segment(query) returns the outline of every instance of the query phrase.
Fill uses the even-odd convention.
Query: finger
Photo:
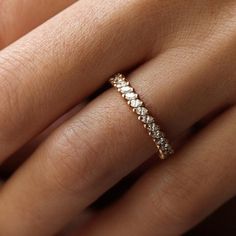
[[[77,0],[65,0],[57,1],[51,0],[47,1],[43,0],[33,0],[35,1],[29,0],[23,1],[11,0],[6,1],[1,1],[0,6],[0,49],[5,47],[17,39],[45,21],[70,5]]]
[[[0,167],[0,177],[6,179],[8,179],[17,168],[26,160],[30,157],[30,156],[40,145],[52,132],[64,122],[73,116],[81,110],[86,104],[86,102],[83,102],[78,105],[65,114],[57,120],[45,130],[21,148],[15,153],[8,158]]]
[[[140,25],[146,25],[145,16],[136,21],[141,10],[139,4],[127,4],[121,1],[116,1],[113,5],[105,1],[79,1],[34,31],[0,52],[0,108],[1,112],[0,123],[1,134],[0,138],[1,142],[0,147],[1,151],[0,162],[43,129],[68,109],[76,104],[103,84],[108,77],[115,72],[132,66],[144,58],[153,39],[151,35],[140,37],[136,40],[136,36],[144,32]],[[132,9],[132,15],[123,13],[124,5],[127,10]]]
[[[85,211],[73,219],[73,221],[61,232],[56,236],[66,236],[70,235],[75,232],[75,228],[78,232],[78,229],[82,228],[90,219],[94,217],[95,214],[96,213],[88,209],[85,210]]]
[[[53,233],[69,221],[75,215],[86,207],[105,191],[151,156],[156,150],[152,141],[133,113],[129,111],[127,105],[116,91],[112,89],[100,96],[91,103],[78,114],[58,129],[44,144],[7,184],[2,192],[2,201],[6,204],[0,206],[0,210],[5,212],[4,218],[0,221],[4,226],[3,230],[15,230],[31,235],[49,235]],[[156,78],[143,76],[149,71],[161,67],[159,78],[164,78],[171,62],[167,60],[167,56],[163,53],[161,62],[154,61],[147,64],[138,71],[142,74],[142,80],[138,73],[131,74],[130,80],[138,86],[136,90],[141,93],[144,100],[151,99],[147,104],[154,116],[158,118],[170,137],[178,137],[201,117],[205,115],[206,110],[210,110],[217,105],[212,98],[213,103],[206,102],[207,109],[198,109],[197,102],[191,98],[193,104],[185,105],[187,100],[191,97],[192,93],[197,94],[192,87],[191,83],[188,83],[187,76],[183,73],[183,87],[178,87],[176,82],[170,81],[177,88],[170,91],[169,78],[175,78],[180,79],[184,68],[194,62],[189,59],[189,64],[184,63],[170,72],[167,79],[160,79],[160,86],[154,83]],[[205,97],[210,95],[204,92],[206,86],[212,96],[218,96],[219,79],[217,74],[211,74],[215,79],[215,85],[211,87],[212,78],[208,81],[202,81],[202,86],[195,86],[196,90]],[[217,99],[219,106],[231,99],[232,93],[222,94]],[[203,70],[197,75],[191,70],[188,74],[190,78],[194,78],[193,83],[196,85],[198,80],[203,76]],[[193,106],[197,108],[190,111],[196,115],[196,121],[192,116],[186,115],[183,120],[182,112],[186,106],[186,110]],[[15,210],[13,215],[11,209],[27,209],[30,205],[30,215],[16,214]],[[229,80],[225,85],[230,92],[234,80]],[[155,92],[149,87],[147,77],[155,86]],[[10,228],[7,222],[16,222],[14,229]],[[181,131],[178,126],[174,127],[177,117],[182,129]],[[59,216],[55,213],[59,209],[64,213]],[[142,89],[147,87],[152,93],[147,93]],[[178,99],[179,91],[183,91],[183,95]],[[34,220],[36,215],[41,217],[38,221]],[[17,191],[24,186],[24,191]],[[185,94],[184,90],[192,92]],[[158,108],[158,114],[153,110]],[[46,224],[50,219],[51,225]],[[179,60],[178,54],[175,59]]]
[[[67,123],[44,144],[41,148],[13,178],[4,188],[2,192],[1,199],[5,204],[1,206],[1,211],[5,211],[4,218],[0,220],[1,224],[9,230],[9,226],[6,222],[16,222],[17,226],[13,227],[19,232],[24,232],[24,235],[50,235],[67,222],[78,212],[82,210],[99,196],[103,192],[121,178],[143,162],[146,157],[150,156],[155,149],[147,134],[143,130],[143,128],[137,129],[139,124],[135,119],[132,113],[127,112],[127,107],[120,98],[114,94],[113,91],[108,91],[113,93],[113,99],[109,96],[103,96],[99,98],[99,102],[94,102],[87,107],[79,115],[79,120],[84,122],[79,122],[77,117]],[[28,209],[30,205],[30,213],[22,215],[14,210],[14,214],[11,214],[11,206],[15,209]],[[127,114],[125,117],[115,116],[118,108],[121,113]],[[116,118],[116,125],[119,121],[122,125],[121,129],[110,121]],[[40,219],[38,222],[34,217],[40,213]],[[45,223],[49,220],[54,221],[49,226]],[[56,213],[59,208],[62,213],[60,216]],[[128,125],[125,120],[134,120]],[[115,115],[113,116],[107,116],[107,112]],[[104,139],[104,137],[110,137],[109,141]],[[96,136],[93,134],[96,129]],[[7,205],[6,202],[12,203]],[[3,226],[0,228],[4,231]],[[106,107],[104,111],[104,103]]]
[[[159,235],[181,235],[200,221],[225,202],[235,195],[235,178],[236,180],[235,167],[236,162],[235,153],[235,142],[234,135],[236,131],[236,109],[234,108],[224,114],[198,135],[181,151],[177,154],[175,158],[168,161],[159,166],[154,167],[138,181],[132,189],[117,203],[109,209],[104,211],[85,226],[80,235],[90,236],[95,235],[118,235],[129,236],[134,235],[141,236],[146,235],[150,236]]]
[[[55,233],[71,220],[76,215],[92,202],[103,192],[123,176],[129,172],[130,166],[126,169],[122,168],[129,163],[124,156],[124,152],[130,149],[122,150],[117,149],[115,157],[113,155],[110,148],[104,149],[105,141],[111,146],[116,147],[114,140],[120,132],[117,128],[113,130],[113,125],[106,115],[110,113],[116,114],[114,104],[120,104],[124,112],[127,108],[114,90],[112,90],[115,99],[110,102],[110,96],[100,96],[98,104],[91,103],[80,112],[79,116],[75,117],[62,125],[34,154],[13,176],[3,189],[0,196],[0,210],[5,212],[5,220],[0,217],[0,229],[2,234],[17,235],[51,235]],[[19,203],[19,213],[15,211],[14,215],[11,214],[11,206],[5,201],[14,202],[17,206]],[[133,165],[138,166],[144,157],[134,158],[137,153],[133,152],[134,146],[131,151],[134,156]],[[11,221],[18,225],[14,229],[6,223]],[[130,140],[116,140],[125,148],[124,144]],[[143,129],[138,129],[137,136],[143,135]],[[147,147],[152,149],[152,144],[148,138]],[[24,212],[29,211],[29,214],[21,214],[21,209],[25,208]],[[111,143],[103,139],[110,136]],[[132,113],[127,112],[131,119],[134,118]],[[135,131],[137,126],[137,120],[134,124]],[[45,224],[50,218],[51,224]],[[91,111],[93,115],[89,117],[87,116]],[[74,134],[76,139],[69,137]],[[96,129],[96,140],[94,133]],[[89,172],[96,170],[93,174]],[[13,199],[17,197],[17,202]],[[40,217],[35,217],[40,213]],[[98,181],[102,183],[97,185]],[[77,122],[79,118],[81,122]],[[17,190],[21,187],[21,191]],[[18,209],[15,205],[14,209]],[[150,152],[150,149],[145,152]],[[58,209],[61,214],[58,214]],[[100,122],[94,122],[96,120]],[[112,160],[114,158],[114,164]]]
[[[224,55],[227,50],[223,50],[216,45],[212,45],[212,48],[209,47],[205,50],[198,52],[198,47],[194,47],[186,49],[172,48],[156,58],[146,63],[131,74],[129,78],[135,90],[139,93],[140,97],[145,99],[145,103],[152,113],[161,121],[165,121],[165,123],[169,125],[161,124],[170,137],[174,139],[176,135],[181,135],[196,123],[209,117],[217,115],[219,111],[235,102],[235,84],[234,71],[231,65],[231,59],[236,58],[236,52],[229,57],[229,61],[216,68],[212,60],[216,61]],[[232,46],[228,45],[229,52]],[[227,69],[227,75],[224,73]]]

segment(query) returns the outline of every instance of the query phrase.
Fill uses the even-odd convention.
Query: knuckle
[[[35,94],[40,92],[39,86],[36,88],[32,87],[37,85],[34,85],[30,81],[28,84],[27,78],[31,79],[35,74],[34,67],[35,69],[35,63],[30,55],[26,52],[21,51],[16,46],[10,53],[7,49],[0,56],[0,107],[1,117],[0,115],[1,133],[2,139],[6,141],[13,138],[11,137],[20,138],[16,135],[24,132],[21,131],[34,119],[39,117],[35,117],[38,113],[37,99],[41,98],[40,94]]]
[[[84,132],[75,124],[71,124],[70,126],[65,128],[61,133],[60,131],[59,137],[55,139],[55,144],[53,148],[54,152],[53,156],[56,156],[56,158],[49,158],[50,163],[53,167],[52,174],[57,186],[64,192],[68,192],[72,194],[77,194],[84,190],[88,186],[92,185],[95,176],[94,165],[94,161],[99,154],[92,146],[88,137],[88,135],[84,135]]]
[[[1,116],[0,120],[0,124],[2,124],[1,131],[2,136],[11,136],[10,130],[14,130],[16,126],[15,120],[14,118],[15,116],[13,115],[14,113],[19,114],[18,111],[19,103],[18,105],[19,101],[17,98],[17,90],[15,84],[13,84],[12,79],[14,76],[11,72],[4,68],[4,66],[1,66],[0,71],[0,94],[1,98],[0,107]],[[3,131],[6,130],[6,132]]]
[[[1,63],[0,70],[0,84],[1,94],[3,94],[3,96],[2,97],[6,99],[0,101],[6,102],[4,101],[11,101],[15,97],[11,95],[16,92],[16,87],[18,86],[13,85],[18,81],[15,81],[16,78],[15,73],[12,69],[11,71],[9,64],[11,64],[10,60],[2,55],[1,54],[0,61],[0,65]],[[13,82],[14,80],[14,84]]]
[[[16,140],[22,139],[22,132],[24,135],[23,129],[28,126],[31,117],[34,113],[32,110],[32,104],[28,102],[28,96],[26,96],[21,88],[21,81],[17,77],[15,70],[10,68],[9,63],[12,63],[7,61],[1,57],[0,60],[0,101],[0,127],[1,131],[0,138],[2,143],[6,146],[6,151],[8,146],[13,145]]]

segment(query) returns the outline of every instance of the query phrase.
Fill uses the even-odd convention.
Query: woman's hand
[[[202,0],[188,1],[128,0],[130,1],[80,0],[27,35],[4,49],[0,53],[0,157],[1,163],[19,149],[72,107],[81,102],[105,83],[112,74],[121,71],[129,71],[129,80],[149,109],[158,120],[172,142],[176,144],[177,153],[167,161],[159,162],[152,166],[120,200],[98,214],[79,230],[82,236],[104,235],[135,236],[179,235],[195,225],[220,205],[235,195],[235,180],[236,150],[235,145],[236,119],[235,96],[236,86],[236,4],[234,0],[221,1]],[[108,189],[152,156],[156,149],[151,139],[115,89],[111,88],[96,98],[71,118],[58,127],[1,188],[0,197],[0,234],[4,236],[18,235],[52,235],[59,231]],[[7,21],[3,10],[6,3],[2,2],[1,16],[4,20],[0,29],[2,45],[6,45],[16,37],[11,31],[11,20]],[[48,4],[49,14],[42,13],[41,21],[59,9]],[[190,131],[199,122],[204,124],[197,134]],[[65,6],[73,1],[65,1]],[[34,10],[33,17],[38,14]]]

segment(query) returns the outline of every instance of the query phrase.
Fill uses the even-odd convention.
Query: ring
[[[145,106],[143,102],[139,97],[139,96],[134,90],[134,89],[126,79],[124,75],[120,73],[116,74],[111,78],[109,80],[112,85],[112,86],[116,87],[118,91],[123,95],[121,96],[127,100],[127,104],[132,108],[133,112],[137,114],[138,115],[138,119],[142,122],[144,127],[148,132],[148,133],[152,138],[157,148],[159,155],[161,159],[165,159],[169,156],[174,153],[173,149],[160,127],[155,121],[154,117],[151,116],[148,110]]]

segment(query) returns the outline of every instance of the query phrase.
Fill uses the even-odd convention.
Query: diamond
[[[150,123],[152,124],[148,124],[146,127],[148,131],[149,130],[151,132],[158,131],[160,129],[159,126],[154,123]]]
[[[123,87],[122,87],[118,90],[122,93],[128,93],[133,91],[133,88],[129,86],[125,86]]]
[[[142,101],[138,99],[135,99],[130,101],[130,105],[131,107],[136,108],[136,110],[142,105]]]
[[[161,150],[164,151],[168,151],[168,147],[166,147],[166,144],[169,145],[167,143],[163,142],[165,143],[161,143],[160,146]]]
[[[162,152],[166,155],[170,155],[174,153],[173,149],[169,146],[168,148],[163,148]]]
[[[163,133],[160,131],[159,130],[151,132],[151,136],[156,139],[159,139],[163,137]]]
[[[115,73],[115,78],[120,78],[124,79],[126,78],[122,75],[124,74],[118,73],[116,75]]]
[[[167,143],[165,143],[164,147],[167,151],[170,147],[171,146]]]
[[[130,92],[125,94],[125,98],[128,100],[132,100],[137,98],[139,96],[137,94],[133,92]]]
[[[139,116],[139,119],[144,123],[149,124],[153,122],[154,122],[154,118],[153,117],[149,115],[144,115],[146,116]]]
[[[114,77],[110,78],[110,82],[112,82],[114,84],[125,80],[125,78],[120,74],[115,75]]]
[[[128,85],[128,82],[123,80],[116,82],[115,86],[118,88],[120,88]]]
[[[166,142],[167,144],[167,140],[163,137],[161,137],[161,138],[157,140],[157,144],[161,146],[163,146]]]
[[[148,110],[144,107],[140,107],[142,106],[138,107],[135,109],[135,110],[138,115],[142,115],[142,116],[147,114],[148,112]]]

